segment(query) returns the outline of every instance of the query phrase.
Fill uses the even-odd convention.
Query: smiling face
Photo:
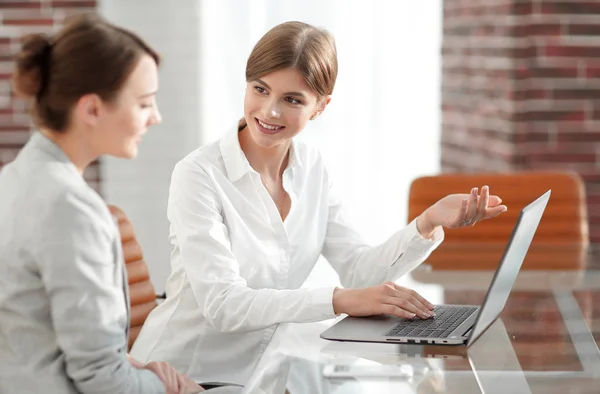
[[[321,113],[329,102],[330,98],[319,98],[316,92],[308,86],[301,74],[293,68],[285,68],[270,73],[247,83],[244,105],[244,115],[251,138],[258,145],[265,148],[273,147],[284,143],[288,143],[303,130],[307,122]]]

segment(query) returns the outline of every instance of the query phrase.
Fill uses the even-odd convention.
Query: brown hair
[[[274,71],[285,68],[294,68],[301,74],[308,85],[320,96],[332,95],[338,72],[337,53],[334,37],[327,31],[302,22],[292,21],[280,24],[268,31],[258,42],[253,49],[248,59],[246,69],[246,81],[250,82]],[[240,124],[241,128],[245,127],[245,122],[243,118]]]
[[[59,32],[52,36],[41,34],[32,34],[22,38],[22,48],[15,58],[16,65],[12,80],[14,89],[17,94],[32,101],[31,113],[38,126],[45,127],[57,132],[64,132],[68,125],[72,108],[79,98],[87,94],[94,93],[108,103],[115,100],[121,88],[143,55],[150,55],[158,65],[160,61],[159,55],[139,37],[133,33],[109,23],[96,14],[88,13],[70,18]]]

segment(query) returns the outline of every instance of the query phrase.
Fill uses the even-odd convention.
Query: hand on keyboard
[[[333,295],[333,305],[335,314],[345,313],[351,316],[368,316],[384,314],[388,314],[404,318],[412,319],[416,317],[423,319],[427,319],[434,316],[433,310],[434,306],[415,291],[398,285],[392,282],[388,282],[383,284],[362,289],[342,289],[336,288]]]

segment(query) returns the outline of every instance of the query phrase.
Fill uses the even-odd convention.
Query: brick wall
[[[591,240],[600,243],[600,1],[500,0],[445,0],[443,13],[442,82],[442,171],[500,171],[534,169],[570,169],[579,172],[585,179],[588,196]]]
[[[51,33],[59,28],[65,18],[74,14],[91,11],[96,8],[96,1],[61,1],[39,0],[15,1],[0,0],[0,168],[5,164],[13,160],[18,152],[27,141],[34,126],[31,124],[26,103],[15,97],[11,90],[10,79],[13,68],[12,56],[19,48],[19,38],[25,34],[35,32]],[[85,176],[91,186],[100,191],[99,163],[95,163],[86,170]]]

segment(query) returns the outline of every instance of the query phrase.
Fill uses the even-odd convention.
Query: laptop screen
[[[470,335],[468,342],[470,344],[477,339],[498,316],[504,307],[536,231],[550,196],[550,190],[523,209],[518,219],[499,266],[493,279]]]

